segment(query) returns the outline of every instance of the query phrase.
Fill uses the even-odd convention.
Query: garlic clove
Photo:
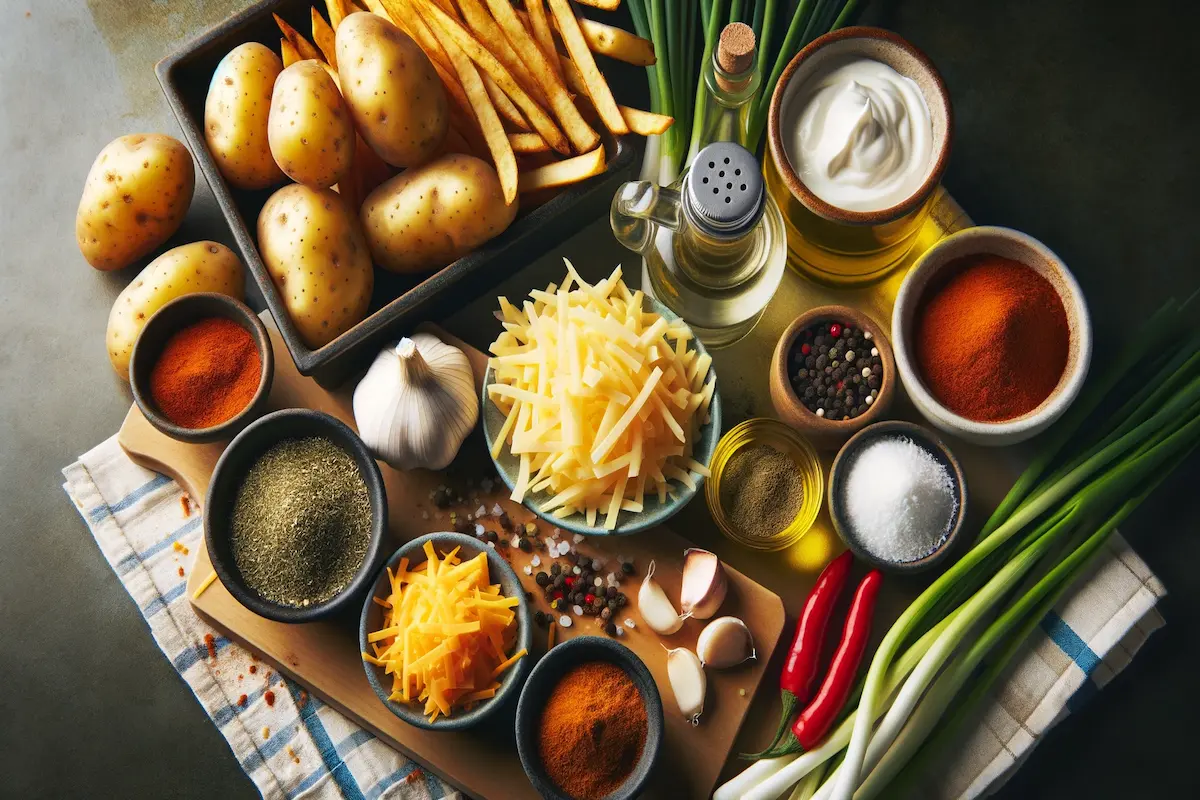
[[[681,591],[681,610],[684,615],[700,619],[709,619],[715,614],[726,597],[728,586],[724,568],[717,556],[711,552],[697,548],[689,548],[685,553]]]
[[[699,718],[703,711],[706,691],[706,678],[701,660],[691,651],[683,647],[667,650],[667,667],[668,681],[681,714],[694,725],[699,725]]]
[[[653,578],[655,564],[652,560],[638,592],[638,609],[643,619],[650,628],[660,635],[669,635],[678,631],[683,623],[683,619],[676,611],[663,589]]]
[[[741,619],[730,616],[725,616],[714,620],[704,627],[697,641],[697,655],[705,666],[721,669],[735,666],[756,657],[752,634]]]

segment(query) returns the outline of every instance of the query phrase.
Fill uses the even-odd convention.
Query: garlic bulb
[[[398,469],[424,468],[436,470],[448,467],[477,421],[480,408],[472,370],[465,353],[428,333],[417,333],[411,338],[405,338],[381,351],[354,391],[353,410],[359,434],[376,457]]]

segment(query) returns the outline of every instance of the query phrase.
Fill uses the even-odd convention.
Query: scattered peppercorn
[[[621,563],[621,571],[626,575],[634,575],[634,567],[632,563],[627,561]]]

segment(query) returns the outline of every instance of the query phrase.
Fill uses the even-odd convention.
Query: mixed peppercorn
[[[835,421],[853,419],[865,413],[876,400],[884,378],[882,361],[877,347],[872,344],[872,333],[852,325],[835,322],[822,322],[805,329],[796,339],[790,355],[788,368],[791,386],[803,405],[818,416]]]

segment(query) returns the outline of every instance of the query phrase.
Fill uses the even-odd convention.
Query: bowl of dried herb
[[[301,623],[327,617],[357,605],[378,572],[387,518],[387,500],[380,470],[364,443],[350,427],[330,415],[307,409],[287,409],[263,416],[236,436],[217,462],[205,500],[204,528],[207,547],[216,575],[239,603],[259,615],[278,622]]]

